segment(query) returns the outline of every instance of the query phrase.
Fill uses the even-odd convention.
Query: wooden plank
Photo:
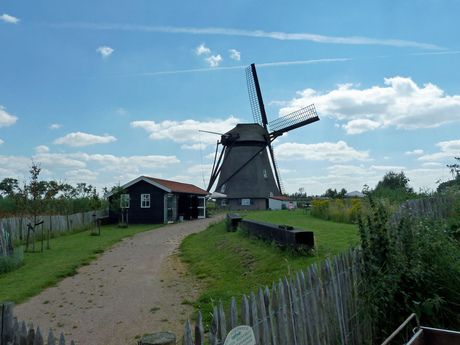
[[[0,305],[0,326],[2,330],[0,335],[4,339],[0,339],[4,345],[13,340],[13,316],[14,302],[2,302]]]
[[[338,335],[337,333],[335,315],[334,290],[332,280],[332,268],[328,257],[321,265],[321,273],[322,285],[324,294],[325,310],[326,322],[328,326],[328,331],[326,332],[327,338],[327,343],[331,343],[335,340]]]
[[[286,277],[284,277],[283,283],[284,287],[285,301],[286,305],[287,327],[287,335],[289,342],[289,344],[296,345],[297,345],[297,341],[296,341],[294,325],[293,310],[293,309],[290,286]]]
[[[236,304],[236,301],[234,297],[232,297],[231,300],[229,308],[228,316],[227,321],[227,329],[229,333],[232,329],[237,327],[238,325],[238,312]]]
[[[320,345],[320,331],[319,331],[321,320],[320,314],[318,308],[318,303],[319,303],[316,299],[316,294],[312,279],[312,271],[310,267],[305,270],[305,281],[307,293],[306,296],[306,311],[308,323],[310,338],[310,344],[316,345]]]
[[[13,345],[20,345],[20,341],[19,334],[20,328],[19,323],[17,319],[18,318],[14,318],[13,327],[13,333],[12,331],[13,338],[12,343],[13,341]]]
[[[320,344],[327,344],[327,339],[328,339],[327,335],[329,326],[327,323],[326,311],[325,306],[323,286],[319,275],[319,271],[318,267],[315,262],[312,267],[312,282],[317,303],[318,311],[319,319],[318,317],[319,322],[318,327],[319,325],[319,330],[320,338],[319,340]]]
[[[209,339],[210,345],[214,345],[218,344],[218,312],[217,307],[215,307],[209,333]]]
[[[37,327],[37,331],[36,331],[33,343],[33,345],[44,345],[43,334],[43,333],[40,327],[38,325]]]
[[[54,334],[52,329],[50,328],[48,335],[48,338],[47,345],[55,345],[56,341]]]
[[[304,279],[304,275],[302,270],[296,273],[296,280],[298,296],[299,312],[300,320],[300,324],[302,336],[302,340],[301,344],[306,345],[309,343],[308,339],[307,330],[308,326],[306,314],[305,297],[306,291]]]
[[[28,333],[26,325],[24,321],[23,320],[20,324],[19,331],[19,341],[20,345],[27,345]]]
[[[183,345],[193,345],[193,339],[191,327],[189,320],[187,319],[186,321],[185,328],[182,340]]]
[[[267,323],[267,317],[265,308],[264,295],[262,288],[259,287],[257,295],[257,305],[258,315],[260,320],[259,324],[260,330],[260,342],[258,342],[262,345],[269,345],[269,329]]]
[[[35,336],[35,332],[33,324],[31,323],[29,327],[28,333],[27,336],[27,344],[29,345],[33,345],[34,340]]]
[[[283,282],[279,278],[278,289],[278,294],[276,300],[274,297],[274,306],[277,311],[276,317],[277,323],[277,339],[280,345],[290,345],[288,337],[287,324],[287,308],[285,298],[284,287]]]
[[[301,345],[303,344],[302,329],[302,322],[300,313],[298,293],[297,292],[296,283],[294,280],[293,276],[291,274],[290,281],[290,288],[291,300],[293,320],[294,321],[293,328],[295,336],[296,342],[296,344]]]
[[[272,305],[270,297],[270,292],[268,286],[265,286],[264,295],[264,301],[267,318],[267,324],[269,329],[270,343],[270,344],[275,345],[277,344],[275,337],[274,330],[274,323]],[[275,286],[273,283],[273,288],[275,288]]]
[[[59,345],[66,345],[64,334],[61,332],[59,341]]]
[[[218,314],[219,318],[218,329],[218,338],[221,342],[225,342],[225,339],[227,335],[226,320],[225,312],[224,311],[222,301],[220,300],[218,304]]]
[[[243,295],[242,301],[241,304],[241,324],[244,325],[250,326],[250,315],[248,299],[247,299],[246,295]]]
[[[342,279],[343,275],[340,267],[340,255],[336,255],[333,259],[332,282],[334,301],[336,317],[336,321],[340,338],[342,344],[346,344],[346,337],[345,326],[344,313],[342,301],[342,297],[343,291],[342,292],[343,283]]]
[[[195,345],[204,345],[204,328],[202,322],[202,315],[200,311],[198,311],[197,320],[195,327]]]
[[[257,304],[254,292],[252,291],[250,295],[249,305],[250,317],[250,325],[253,329],[255,338],[257,343],[259,343],[260,339],[260,335],[259,328],[257,310]]]

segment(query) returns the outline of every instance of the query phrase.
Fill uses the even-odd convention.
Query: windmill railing
[[[357,293],[357,289],[360,279],[360,259],[358,250],[350,251],[335,256],[333,260],[327,259],[321,263],[320,268],[315,264],[305,270],[284,278],[273,284],[271,290],[267,287],[258,289],[257,294],[252,291],[248,299],[247,295],[242,296],[239,319],[235,297],[231,298],[229,310],[226,315],[221,301],[215,306],[208,336],[210,345],[221,344],[225,342],[228,332],[240,325],[246,325],[252,328],[257,344],[263,345],[350,344],[362,344],[367,335],[369,329],[366,324],[359,316],[359,311],[362,305]],[[199,312],[193,332],[189,319],[187,320],[183,337],[183,345],[202,345],[205,341],[205,336],[202,317]]]

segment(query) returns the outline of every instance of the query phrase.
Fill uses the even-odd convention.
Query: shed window
[[[150,208],[150,194],[141,194],[141,208]]]
[[[120,197],[120,206],[122,209],[131,207],[130,206],[130,195],[128,194],[122,194]]]

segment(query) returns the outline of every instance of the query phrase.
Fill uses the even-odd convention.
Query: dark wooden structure
[[[270,240],[273,240],[277,243],[283,246],[290,246],[295,249],[299,249],[304,246],[312,248],[314,247],[314,232],[299,229],[284,225],[279,225],[257,221],[251,220],[243,220],[240,221],[240,225],[248,230],[253,234],[258,237]]]
[[[202,189],[193,185],[179,182],[155,178],[145,176],[141,176],[126,184],[120,187],[124,192],[124,205],[117,206],[113,205],[113,200],[117,195],[110,193],[106,195],[110,203],[109,216],[110,223],[116,223],[120,221],[123,212],[123,219],[127,219],[130,224],[156,224],[176,221],[180,219],[188,220],[206,217],[206,202],[205,198],[209,193]]]

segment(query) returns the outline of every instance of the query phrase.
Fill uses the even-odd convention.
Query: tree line
[[[50,181],[44,181],[39,179],[41,168],[39,163],[32,162],[28,169],[30,174],[29,181],[21,182],[14,178],[4,178],[0,183],[0,218],[13,217],[28,217],[36,223],[37,217],[44,215],[63,215],[86,212],[108,207],[107,202],[100,198],[96,188],[89,184],[83,183],[79,183],[75,186],[65,183],[52,180]],[[106,188],[103,192],[107,192]]]

